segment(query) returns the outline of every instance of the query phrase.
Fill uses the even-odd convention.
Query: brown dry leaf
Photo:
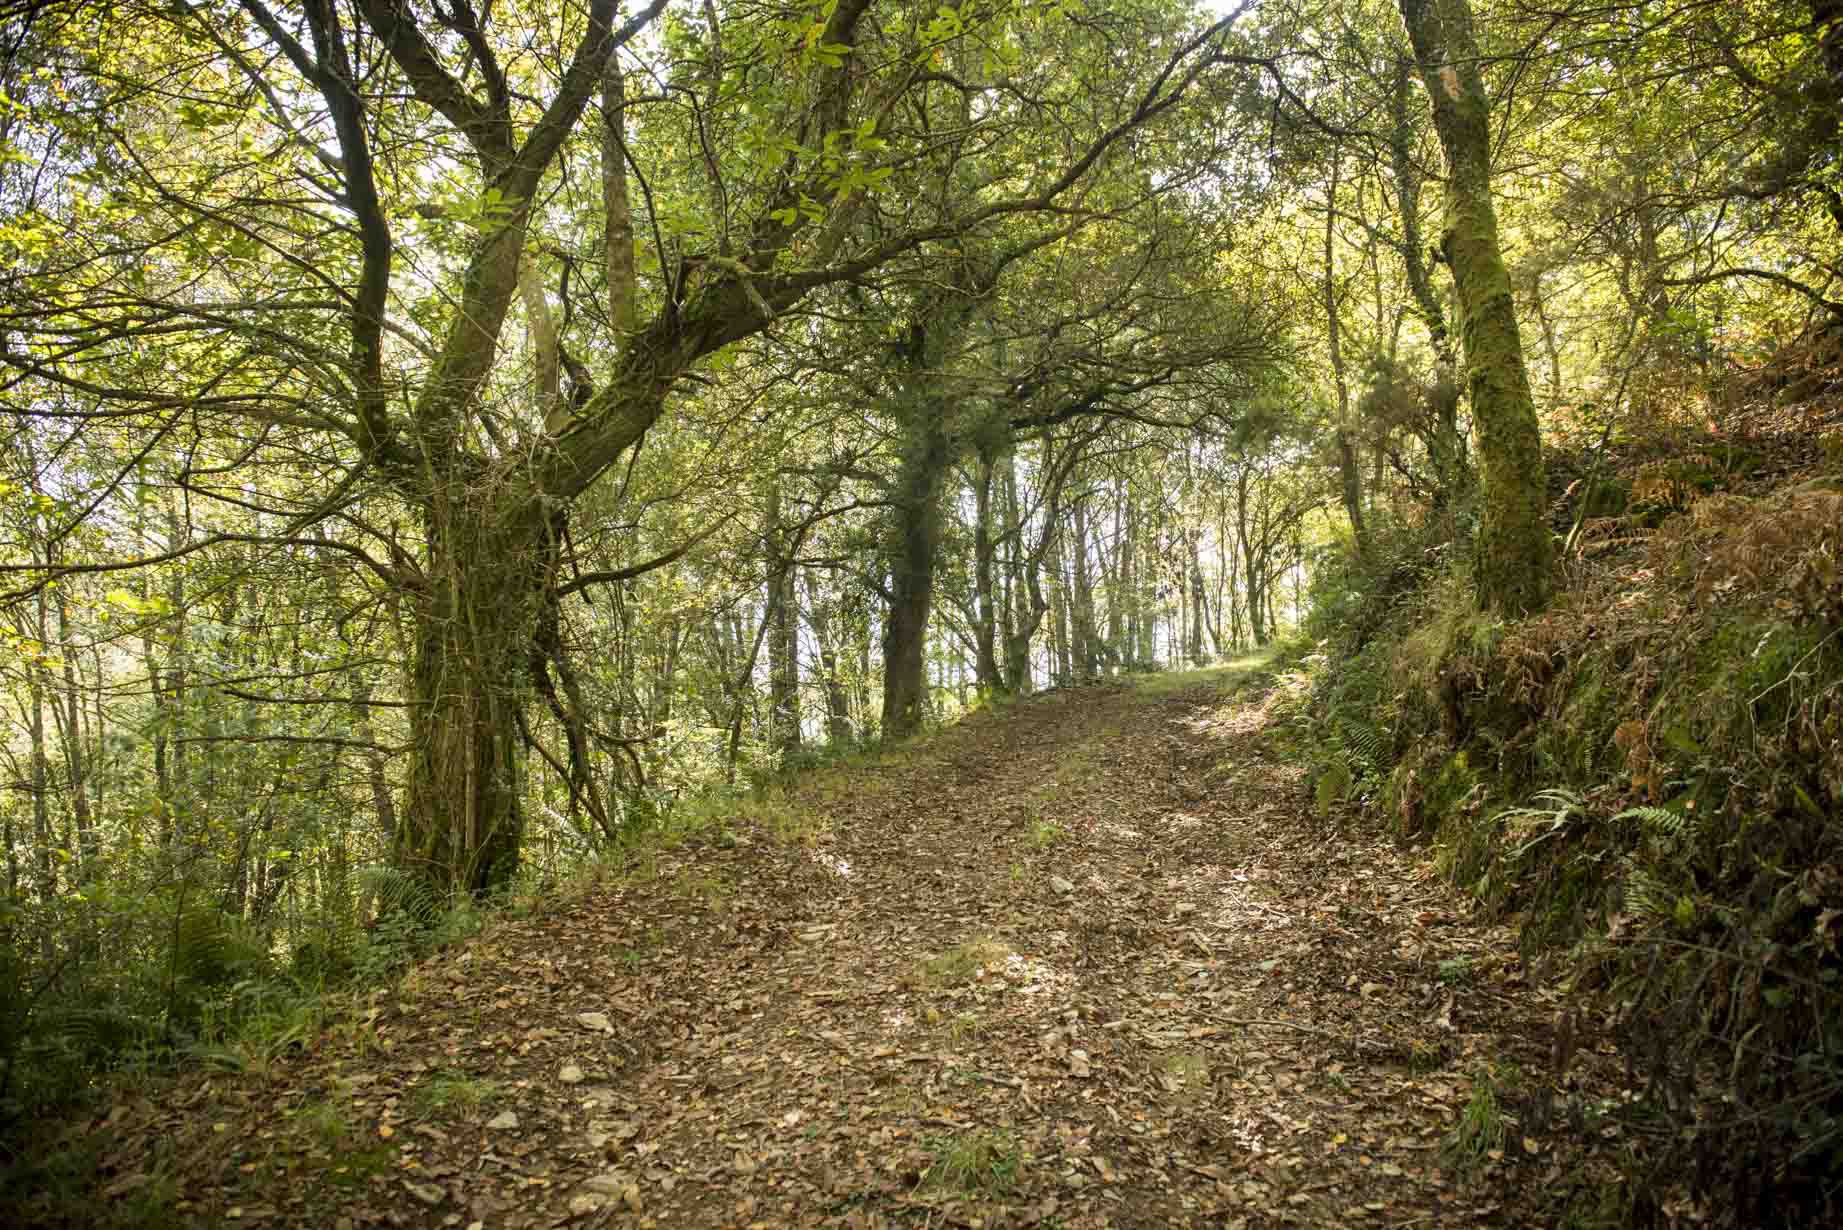
[[[119,1115],[120,1148],[97,1186],[135,1184],[170,1138],[188,1196],[215,1209],[273,1207],[301,1225],[419,1224],[452,1199],[454,1223],[557,1225],[571,1218],[687,1227],[796,1225],[830,1209],[843,1225],[888,1226],[914,1220],[1099,1226],[1131,1217],[1146,1225],[1334,1224],[1359,1210],[1367,1223],[1456,1229],[1490,1206],[1514,1224],[1552,1224],[1558,1198],[1526,1168],[1591,1166],[1576,1143],[1526,1140],[1517,1156],[1467,1178],[1445,1175],[1434,1157],[1482,1056],[1541,1071],[1554,1008],[1540,987],[1493,976],[1444,987],[1431,965],[1462,953],[1482,972],[1508,968],[1515,936],[1474,922],[1466,900],[1386,835],[1314,822],[1299,768],[1269,744],[1267,692],[1232,702],[1210,687],[1160,696],[1110,684],[1026,700],[865,764],[844,764],[792,780],[783,811],[824,814],[823,832],[789,841],[744,799],[724,829],[657,853],[645,876],[614,877],[542,916],[501,920],[425,979],[440,995],[381,997],[354,1027],[277,1062],[274,1087],[223,1075],[185,1080],[158,1104]],[[279,1087],[287,1110],[323,1105],[376,1127],[381,1183],[276,1108]],[[984,976],[939,986],[913,975],[923,961],[984,937],[1010,953]],[[432,1075],[490,1086],[495,1104],[482,1111],[408,1115]],[[1610,1091],[1616,1058],[1583,1041],[1571,1080]]]

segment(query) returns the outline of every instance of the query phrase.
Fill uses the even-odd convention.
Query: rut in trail
[[[805,774],[782,801],[741,808],[727,831],[700,836],[540,917],[506,922],[419,970],[395,994],[257,1087],[193,1084],[165,1105],[121,1111],[117,1174],[131,1173],[153,1135],[178,1137],[177,1182],[192,1214],[274,1224],[754,1226],[1260,1226],[1548,1224],[1580,1163],[1517,1117],[1516,1098],[1546,1081],[1554,997],[1524,974],[1508,930],[1483,927],[1419,855],[1318,820],[1269,729],[1274,702],[1259,676],[1233,671],[1067,690],[993,711],[867,764]],[[330,1106],[350,1132],[313,1133]]]

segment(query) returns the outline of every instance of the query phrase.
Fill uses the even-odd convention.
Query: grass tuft
[[[1472,1095],[1466,1107],[1442,1143],[1440,1153],[1442,1163],[1461,1172],[1475,1171],[1487,1160],[1500,1157],[1508,1136],[1508,1130],[1499,1095],[1497,1073],[1482,1068],[1475,1076]]]
[[[921,1187],[977,1195],[999,1196],[1015,1186],[1024,1161],[1023,1155],[1015,1140],[1007,1133],[978,1130],[954,1136],[931,1139],[925,1144],[932,1160],[922,1177]]]
[[[920,985],[934,988],[960,986],[975,980],[985,969],[1001,964],[1013,955],[1013,950],[1002,942],[990,936],[980,936],[966,941],[942,953],[924,960],[917,969],[913,979]]]
[[[498,1090],[492,1081],[455,1072],[438,1072],[428,1077],[412,1091],[409,1101],[412,1111],[420,1118],[450,1118],[464,1116],[477,1110],[497,1096]]]

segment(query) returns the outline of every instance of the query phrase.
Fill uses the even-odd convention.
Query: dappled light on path
[[[498,924],[460,953],[433,962],[368,1018],[367,1033],[317,1051],[286,1078],[276,1155],[297,1107],[340,1098],[369,1169],[347,1196],[316,1180],[297,1206],[328,1218],[385,1213],[398,1224],[713,1226],[1443,1226],[1547,1220],[1545,1188],[1564,1164],[1546,1140],[1490,1144],[1462,1168],[1441,1151],[1481,1082],[1540,1071],[1551,997],[1522,971],[1506,932],[1467,923],[1463,901],[1381,837],[1340,831],[1308,815],[1300,774],[1275,736],[1275,695],[1225,671],[1173,686],[1074,689],[973,719],[879,764],[818,769],[795,782],[781,810],[827,817],[790,840],[748,827],[660,852],[646,873],[608,881],[555,915]],[[415,1115],[433,1081],[474,1081],[479,1104],[441,1116]],[[235,1166],[219,1172],[197,1207],[221,1216],[258,1180]]]

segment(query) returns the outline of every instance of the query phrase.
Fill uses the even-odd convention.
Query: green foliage
[[[1843,1174],[1843,804],[1843,648],[1835,634],[1829,566],[1838,539],[1828,495],[1786,492],[1758,501],[1692,493],[1693,504],[1658,530],[1641,574],[1586,569],[1545,617],[1511,622],[1482,619],[1463,598],[1456,568],[1428,570],[1371,623],[1376,635],[1342,639],[1342,656],[1314,664],[1310,731],[1320,757],[1351,765],[1368,743],[1351,732],[1361,717],[1393,732],[1380,802],[1401,833],[1431,835],[1441,867],[1493,909],[1521,911],[1528,946],[1570,946],[1578,988],[1603,998],[1649,1091],[1622,1112],[1635,1149],[1632,1165],[1650,1175],[1691,1175],[1745,1223],[1779,1200],[1821,1217]],[[1502,1100],[1483,1079],[1446,1149],[1449,1162],[1464,1166],[1501,1145]]]
[[[1458,505],[1445,512],[1400,518],[1372,514],[1369,552],[1360,555],[1347,543],[1323,553],[1312,573],[1305,632],[1311,638],[1328,643],[1343,657],[1362,648],[1389,627],[1400,627],[1422,610],[1424,596],[1437,578],[1454,575],[1469,588],[1468,555],[1469,535],[1474,516],[1469,505]]]
[[[57,1143],[61,1146],[11,1158],[0,1169],[0,1224],[15,1226],[67,1226],[98,1230],[184,1230],[197,1220],[175,1207],[180,1195],[179,1177],[159,1155],[142,1183],[131,1185],[117,1195],[105,1196],[96,1191],[95,1177],[108,1158],[109,1132],[70,1133]]]
[[[410,1111],[419,1118],[445,1120],[468,1117],[493,1101],[500,1091],[491,1080],[456,1072],[435,1072],[426,1077],[412,1089],[409,1099]]]
[[[949,988],[964,985],[981,976],[985,970],[1010,958],[1013,951],[1002,942],[990,936],[978,936],[922,961],[915,970],[913,980],[922,986],[932,988]]]
[[[1493,1155],[1501,1156],[1510,1135],[1499,1086],[1514,1086],[1519,1076],[1513,1068],[1502,1074],[1489,1068],[1482,1068],[1474,1074],[1472,1093],[1458,1120],[1442,1142],[1439,1156],[1445,1165],[1463,1172],[1475,1170]]]
[[[974,1131],[950,1137],[932,1138],[926,1146],[932,1159],[922,1178],[922,1187],[972,1195],[1000,1196],[1015,1186],[1025,1159],[1016,1141],[1007,1133],[992,1131]]]

